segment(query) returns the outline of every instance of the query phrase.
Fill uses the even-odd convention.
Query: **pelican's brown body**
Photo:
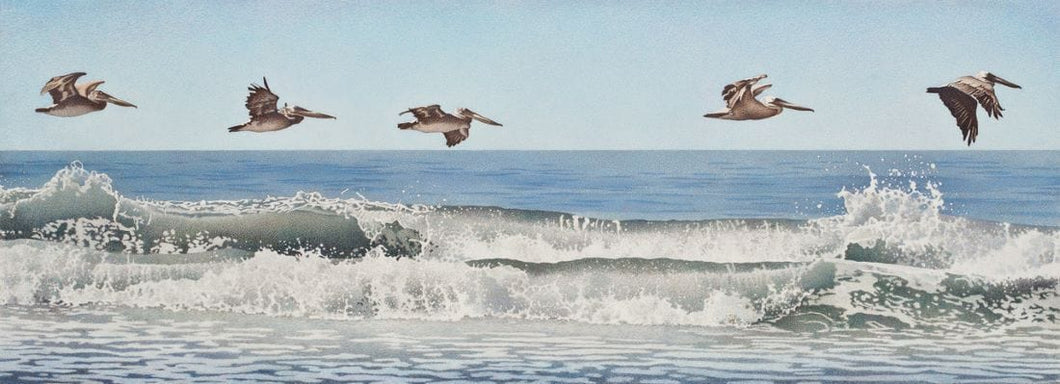
[[[285,103],[284,109],[277,109],[278,96],[271,92],[267,80],[263,77],[264,87],[253,84],[249,87],[250,93],[247,97],[245,107],[249,110],[250,120],[246,123],[228,128],[228,132],[268,132],[281,130],[302,122],[305,117],[336,119],[334,116],[316,112],[297,106],[288,107]]]
[[[105,109],[108,103],[129,107],[137,107],[132,104],[96,89],[104,81],[94,81],[75,85],[77,79],[87,73],[81,72],[75,72],[65,75],[54,77],[48,81],[42,89],[41,93],[49,92],[53,99],[53,105],[48,107],[35,109],[36,112],[59,117],[74,117]]]
[[[427,133],[442,133],[446,138],[447,146],[451,147],[456,145],[468,138],[472,119],[494,126],[501,126],[503,125],[465,108],[458,108],[455,115],[442,111],[439,105],[430,105],[430,106],[411,108],[400,114],[411,113],[416,117],[417,121],[398,124],[398,128],[404,130],[409,129]]]
[[[1004,109],[1000,105],[994,90],[994,84],[999,83],[1012,88],[1022,88],[1017,85],[986,71],[982,71],[973,76],[964,76],[942,87],[932,87],[927,89],[927,93],[936,93],[950,111],[962,133],[963,139],[969,146],[976,141],[978,134],[978,122],[976,114],[976,101],[980,104],[987,113],[989,117],[1000,118]]]
[[[763,74],[758,76],[737,81],[724,87],[722,93],[723,98],[727,105],[725,109],[707,114],[703,117],[730,120],[759,120],[776,116],[780,114],[786,108],[804,111],[813,111],[813,109],[793,104],[781,99],[771,96],[766,97],[763,102],[756,99],[759,94],[772,86],[770,83],[758,86],[753,86],[760,80],[768,76]]]

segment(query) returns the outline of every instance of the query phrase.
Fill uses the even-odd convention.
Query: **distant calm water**
[[[73,160],[80,160],[87,169],[109,174],[117,190],[127,197],[161,200],[215,200],[290,196],[299,191],[317,191],[329,197],[351,197],[358,193],[371,200],[439,205],[481,205],[575,213],[603,218],[634,219],[802,218],[842,214],[842,201],[835,196],[841,188],[864,187],[869,181],[867,166],[884,181],[906,186],[909,181],[940,183],[947,205],[943,213],[987,220],[1060,227],[1060,151],[937,151],[933,152],[823,151],[286,151],[209,152],[163,151],[158,152],[0,152],[0,185],[7,187],[38,187]]]
[[[0,152],[0,382],[285,381],[314,382],[937,382],[1039,383],[1060,381],[1060,151],[953,152],[531,151],[300,151],[296,152]]]

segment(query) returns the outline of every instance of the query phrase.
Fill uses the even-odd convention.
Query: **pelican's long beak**
[[[783,107],[795,110],[806,111],[814,112],[814,110],[810,108],[790,103],[782,99],[776,98],[778,99],[774,99],[774,103]]]
[[[1008,81],[995,75],[991,75],[992,79],[996,82],[1007,86],[1013,88],[1021,89],[1022,87],[1014,83]]]
[[[474,119],[486,124],[497,126],[503,126],[503,125],[486,117],[479,114],[475,112],[468,110],[468,111]]]
[[[328,119],[337,119],[336,117],[326,114],[309,110],[307,109],[295,106],[290,113],[297,115],[305,117],[317,118]]]
[[[130,107],[137,108],[137,106],[133,104],[128,102],[112,96],[101,91],[96,91],[105,101],[113,104],[125,107]]]

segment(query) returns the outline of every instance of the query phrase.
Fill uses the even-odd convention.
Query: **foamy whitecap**
[[[943,193],[928,179],[897,186],[882,185],[870,170],[867,187],[839,191],[846,214],[805,221],[781,220],[632,221],[598,220],[565,213],[512,210],[502,208],[409,206],[357,199],[334,199],[313,192],[255,200],[179,202],[126,199],[113,189],[110,178],[72,163],[39,189],[0,189],[0,230],[6,240],[0,243],[0,300],[19,305],[105,305],[347,319],[372,318],[450,320],[469,318],[557,319],[593,323],[735,325],[771,322],[790,327],[889,326],[936,324],[1003,324],[1053,319],[1060,268],[1056,262],[1060,230],[982,222],[945,215]],[[492,267],[466,264],[483,258],[509,261]],[[675,260],[677,266],[660,271],[648,260]],[[336,262],[319,256],[361,259]]]
[[[0,285],[0,296],[6,304],[110,305],[177,310],[205,310],[301,317],[344,319],[400,319],[455,320],[470,318],[554,319],[607,324],[749,325],[762,319],[764,312],[758,307],[773,286],[795,283],[799,269],[766,270],[737,273],[628,273],[620,271],[586,271],[542,275],[508,267],[475,268],[467,264],[425,260],[404,260],[375,256],[356,261],[335,262],[317,256],[291,257],[265,251],[244,259],[216,259],[210,262],[172,263],[145,262],[132,255],[124,257],[67,245],[20,241],[0,247],[0,264],[5,272]]]

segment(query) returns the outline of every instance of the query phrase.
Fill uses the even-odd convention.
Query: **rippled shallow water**
[[[35,308],[0,306],[0,380],[10,382],[162,381],[239,382],[297,381],[302,382],[432,382],[455,381],[498,382],[647,382],[668,383],[704,381],[729,382],[826,382],[1039,383],[1060,380],[1060,329],[1034,327],[948,335],[869,330],[797,333],[755,326],[749,328],[594,325],[565,322],[478,320],[443,322],[372,320],[355,322],[280,318],[223,313],[93,308]]]

